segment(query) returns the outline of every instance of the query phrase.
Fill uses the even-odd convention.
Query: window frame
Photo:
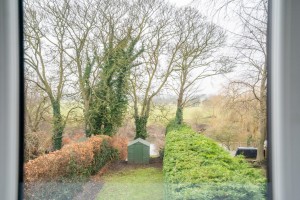
[[[0,3],[0,95],[0,125],[1,129],[0,134],[0,158],[1,162],[0,167],[0,195],[1,199],[22,199],[23,167],[23,155],[24,150],[23,145],[24,129],[23,125],[24,113],[24,92],[23,87],[24,83],[23,68],[23,25],[22,0],[1,0]]]
[[[298,172],[300,168],[300,157],[296,154],[300,153],[300,146],[298,142],[300,138],[298,131],[300,127],[300,107],[296,105],[300,100],[300,94],[297,90],[300,86],[300,80],[296,78],[300,73],[300,69],[297,65],[300,61],[300,56],[296,54],[300,51],[300,26],[297,20],[300,16],[297,12],[300,7],[300,2],[297,0],[269,0],[268,54],[268,132],[269,130],[268,139],[268,161],[268,182],[269,186],[268,195],[268,199],[297,199],[300,195],[300,191],[297,186],[300,185],[300,176]],[[24,115],[24,102],[23,85],[24,81],[23,70],[23,25],[22,0],[0,0],[0,91],[1,95],[0,104],[0,125],[1,129],[0,152],[0,191],[1,199],[22,199],[23,171],[23,147],[24,129],[23,125]]]

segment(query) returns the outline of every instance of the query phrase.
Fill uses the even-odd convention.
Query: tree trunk
[[[175,120],[176,124],[177,124],[181,125],[183,122],[183,89],[181,89],[179,93],[177,104],[177,107]]]
[[[260,102],[259,107],[260,105],[259,112],[260,110],[259,116],[260,134],[258,147],[257,152],[257,156],[256,161],[259,162],[263,161],[265,159],[264,150],[264,145],[267,135],[267,117],[266,112],[267,106],[266,108],[267,98],[266,84],[267,82],[267,73],[266,64],[263,69],[263,73],[260,85]]]
[[[264,150],[264,143],[266,139],[267,134],[266,125],[266,118],[265,105],[264,98],[260,99],[262,100],[260,104],[260,112],[259,117],[260,131],[259,144],[258,142],[257,156],[256,161],[259,162],[263,161],[265,159]]]
[[[90,121],[90,107],[91,89],[89,80],[93,64],[89,62],[84,70],[84,74],[82,75],[82,67],[80,62],[78,61],[77,60],[77,64],[79,72],[79,85],[83,102],[84,108],[84,123],[86,137],[90,137],[92,134],[92,129]]]
[[[61,149],[62,145],[62,138],[64,127],[64,123],[61,114],[60,107],[60,103],[56,100],[54,100],[50,103],[52,103],[53,115],[53,136],[52,138],[53,142],[53,146],[54,150],[58,150]]]
[[[260,91],[260,102],[259,106],[260,106],[259,112],[260,110],[259,116],[260,134],[256,161],[259,162],[263,161],[265,159],[264,150],[264,143],[266,139],[267,133],[267,128],[266,117],[267,119],[266,112],[266,91],[265,87],[266,81],[266,74],[263,79],[262,79]],[[266,72],[265,70],[264,72]]]
[[[105,122],[104,124],[103,131],[104,136],[105,135],[112,136],[113,134],[113,129],[114,131],[113,126],[113,124],[109,122]]]
[[[86,100],[84,100],[84,124],[86,137],[90,137],[91,135],[91,130],[90,119],[89,114],[90,116],[89,102]]]
[[[136,115],[135,117],[135,121],[136,133],[135,139],[139,138],[146,139],[148,136],[147,129],[147,125],[148,117],[146,116],[140,116]]]
[[[134,102],[134,115],[136,131],[135,139],[139,138],[146,139],[148,136],[147,129],[147,125],[150,113],[150,106],[151,98],[150,98],[147,100],[145,99],[142,106],[142,110],[139,114],[137,101]]]

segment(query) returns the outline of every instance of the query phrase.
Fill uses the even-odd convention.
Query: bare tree
[[[154,97],[159,94],[162,89],[165,85],[173,69],[173,66],[177,59],[176,55],[183,42],[183,37],[179,40],[175,41],[173,37],[176,33],[174,26],[174,8],[162,1],[147,1],[141,8],[140,14],[146,21],[145,33],[141,39],[144,48],[144,52],[139,60],[138,60],[141,64],[133,69],[131,75],[131,96],[133,101],[135,125],[136,127],[136,137],[147,138],[147,132],[146,128],[150,113],[151,104]]]
[[[27,81],[33,82],[42,90],[46,93],[51,103],[53,119],[52,118],[53,126],[53,145],[54,149],[60,149],[62,145],[62,135],[66,122],[61,113],[61,100],[63,96],[63,90],[66,83],[67,72],[67,68],[70,64],[70,61],[65,58],[65,51],[64,53],[66,34],[66,23],[64,19],[69,13],[69,1],[60,2],[54,1],[44,1],[34,2],[26,1],[25,6],[25,63],[35,75],[28,77]]]
[[[233,46],[238,52],[239,57],[235,60],[239,66],[240,72],[242,72],[237,74],[243,78],[238,78],[231,84],[236,84],[247,88],[252,92],[259,104],[259,121],[260,133],[257,158],[258,163],[264,159],[264,142],[266,139],[267,134],[266,117],[267,84],[267,54],[266,43],[267,39],[268,7],[268,0],[257,0],[251,1],[239,0],[229,0],[223,1],[216,0],[208,2],[214,7],[214,14],[225,13],[225,15],[229,14],[240,20],[234,23],[241,23],[242,29],[241,33],[232,33],[237,40]],[[201,0],[195,0],[194,3],[204,2]]]
[[[25,82],[25,103],[26,101],[25,110],[25,123],[26,131],[32,132],[36,132],[40,130],[40,126],[43,121],[47,120],[45,119],[46,115],[50,114],[49,111],[50,107],[48,98],[47,97],[40,88],[39,89],[36,85],[29,82]]]
[[[84,121],[85,131],[87,132],[90,128],[88,113],[90,108],[91,98],[91,92],[93,85],[94,80],[92,75],[95,71],[99,70],[95,65],[95,57],[94,46],[99,42],[95,38],[94,29],[96,28],[97,18],[97,12],[99,12],[99,6],[100,2],[90,0],[86,1],[82,1],[70,1],[69,6],[69,15],[63,17],[64,22],[66,26],[66,32],[67,46],[63,49],[65,54],[72,62],[72,71],[76,78],[74,82],[75,87],[78,83],[79,92],[82,100],[84,117]],[[76,92],[78,90],[76,86],[75,88]]]
[[[199,86],[199,80],[222,73],[229,71],[229,63],[228,58],[220,56],[220,52],[225,43],[225,32],[219,27],[214,24],[207,22],[205,18],[201,15],[199,11],[190,7],[186,7],[177,11],[176,16],[175,24],[178,34],[175,36],[176,40],[180,40],[184,41],[177,53],[176,57],[178,58],[175,64],[172,82],[171,85],[178,97],[177,102],[176,123],[181,124],[183,120],[183,108],[191,103],[196,97],[196,92]]]
[[[242,85],[248,88],[253,94],[255,98],[259,103],[259,120],[260,134],[258,148],[258,152],[256,160],[259,162],[265,159],[264,156],[264,144],[267,135],[266,116],[267,88],[267,52],[266,48],[267,32],[267,19],[268,11],[267,0],[258,0],[260,1],[242,3],[240,12],[238,14],[243,25],[243,34],[239,35],[239,39],[234,47],[238,50],[239,56],[237,60],[239,64],[243,66],[243,69],[247,69],[245,71],[243,80],[239,80],[233,81],[233,84],[237,84]]]

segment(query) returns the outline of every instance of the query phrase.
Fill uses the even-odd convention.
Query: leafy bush
[[[212,140],[195,132],[189,127],[185,125],[180,126],[172,124],[168,126],[164,156],[164,164],[163,168],[166,185],[165,189],[166,199],[223,199],[233,200],[238,199],[246,200],[253,199],[265,199],[265,179],[259,169],[253,169],[242,157],[232,158],[229,153]]]
[[[183,125],[181,125],[177,124],[175,119],[174,119],[170,121],[166,127],[166,135],[169,131],[170,132],[174,130],[177,129]]]

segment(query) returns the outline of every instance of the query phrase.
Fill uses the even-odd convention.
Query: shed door
[[[143,158],[142,161],[143,159],[143,163],[148,163],[149,161],[149,147],[147,146],[143,146],[143,156],[142,154]]]
[[[136,157],[135,161],[138,163],[143,163],[143,144],[139,143],[137,143],[136,148],[136,155],[135,153]]]

